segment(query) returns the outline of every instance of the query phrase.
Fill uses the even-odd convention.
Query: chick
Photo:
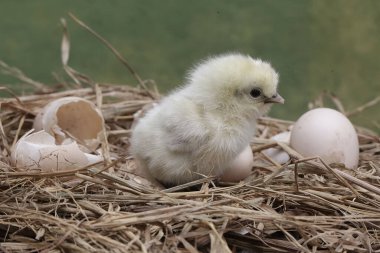
[[[254,136],[257,118],[268,111],[272,103],[284,103],[284,99],[277,93],[278,75],[269,63],[240,54],[227,54],[208,59],[202,62],[190,71],[185,85],[166,97],[140,120],[133,131],[131,141],[131,152],[137,161],[141,170],[164,184],[180,184],[192,181],[207,176],[220,176],[249,143]]]

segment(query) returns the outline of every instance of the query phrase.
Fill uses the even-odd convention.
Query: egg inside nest
[[[334,163],[339,163],[343,164],[348,168],[355,168],[358,166],[359,156],[359,146],[358,137],[354,127],[346,116],[335,110],[327,108],[318,108],[309,111],[302,115],[293,126],[290,139],[290,146],[305,157],[311,157],[318,156],[320,157],[329,164]]]

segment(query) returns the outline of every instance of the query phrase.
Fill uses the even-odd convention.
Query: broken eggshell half
[[[53,101],[47,104],[36,116],[33,127],[36,131],[44,130],[55,138],[57,144],[61,144],[66,138],[73,138],[88,148],[93,151],[100,145],[101,135],[104,129],[104,120],[101,111],[91,102],[85,99],[77,97],[65,97]]]
[[[14,165],[18,168],[26,170],[38,170],[46,172],[60,171],[65,170],[79,168],[104,160],[101,155],[94,155],[81,151],[75,141],[68,143],[67,142],[71,140],[67,140],[63,143],[56,146],[54,137],[42,130],[33,134],[30,131],[20,138],[20,139],[13,148],[11,158]]]

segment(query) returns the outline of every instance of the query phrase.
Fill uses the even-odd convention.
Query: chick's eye
[[[257,98],[261,96],[261,92],[262,93],[260,89],[253,89],[250,91],[250,95],[254,98]]]

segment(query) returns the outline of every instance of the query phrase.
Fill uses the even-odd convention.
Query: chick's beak
[[[264,103],[277,103],[284,104],[285,101],[284,98],[282,98],[277,92],[277,94],[269,98],[266,98],[264,101]]]

